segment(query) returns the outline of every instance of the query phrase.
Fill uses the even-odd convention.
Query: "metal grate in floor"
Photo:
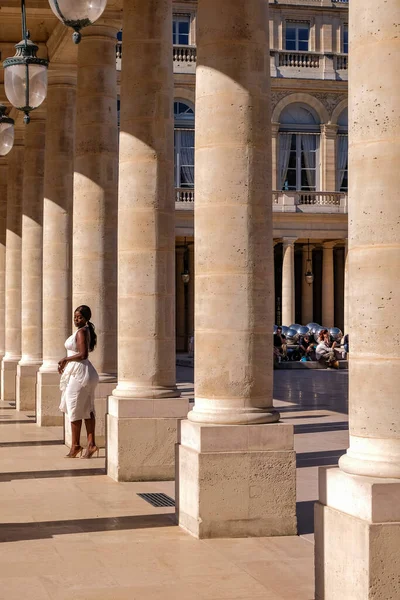
[[[146,501],[150,504],[155,507],[175,507],[175,500],[163,493],[138,493],[137,495]]]

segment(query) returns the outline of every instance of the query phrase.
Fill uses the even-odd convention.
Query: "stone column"
[[[176,248],[176,336],[177,350],[183,353],[185,346],[185,306],[184,285],[181,278],[181,274],[183,273],[184,265],[184,248],[180,246]]]
[[[283,238],[283,253],[282,276],[282,325],[289,326],[295,322],[295,276],[294,253],[294,245],[297,238]]]
[[[5,277],[6,255],[6,227],[7,205],[7,192],[8,170],[7,162],[5,158],[0,158],[0,358],[1,362],[5,353]]]
[[[198,56],[196,80],[196,201],[195,205],[196,285],[195,407],[181,426],[178,450],[178,516],[180,525],[196,537],[227,537],[294,534],[296,530],[293,432],[290,426],[274,424],[279,418],[272,401],[273,254],[272,241],[270,85],[268,31],[268,4],[263,0],[201,0],[198,9]]]
[[[323,242],[322,285],[322,326],[329,328],[334,326],[334,264],[333,249],[336,243],[337,242]]]
[[[125,0],[123,11],[124,50],[122,62],[119,190],[118,207],[118,385],[109,401],[107,462],[109,475],[118,480],[172,479],[174,475],[174,446],[176,439],[177,418],[187,416],[188,400],[177,398],[175,344],[175,209],[173,179],[173,76],[171,60],[172,52],[172,0]]]
[[[188,336],[194,336],[194,316],[195,294],[195,264],[194,257],[195,247],[194,243],[189,243],[189,267],[190,279],[188,287],[188,311],[189,309],[188,320],[189,327]]]
[[[302,256],[303,260],[302,261],[302,324],[305,325],[308,323],[313,322],[313,283],[309,284],[306,280],[305,275],[307,271],[308,265],[308,257],[310,257],[311,262],[310,264],[312,268],[312,253],[314,246],[306,244],[304,244],[302,248],[303,253]]]
[[[78,47],[77,94],[76,107],[76,138],[75,142],[72,259],[72,310],[82,304],[88,305],[92,312],[92,318],[98,338],[95,350],[90,357],[100,376],[100,382],[96,390],[96,440],[98,445],[105,445],[105,418],[107,398],[115,387],[117,368],[117,217],[118,183],[117,77],[115,57],[116,36],[120,26],[100,23],[82,30],[82,41]],[[69,446],[71,431],[68,417],[65,421],[65,440]]]
[[[323,124],[321,127],[322,173],[321,191],[336,191],[337,158],[336,149],[338,126],[331,124]]]
[[[36,393],[37,373],[42,361],[42,287],[43,197],[44,175],[45,133],[45,111],[32,112],[31,123],[26,127],[25,138],[25,164],[23,182],[22,226],[22,277],[21,281],[22,297],[21,309],[22,313],[22,356],[17,368],[16,391],[16,409],[22,411],[35,410],[36,404]]]
[[[24,172],[24,130],[16,131],[16,137],[13,148],[8,157],[7,213],[6,222],[6,255],[5,294],[5,354],[2,362],[1,373],[1,400],[16,400],[16,380],[17,366],[21,356],[21,263],[22,229],[23,176]]]
[[[349,248],[349,309],[348,322],[351,348],[349,387],[350,447],[338,463],[340,468],[320,471],[320,500],[316,508],[316,599],[327,600],[350,598],[354,600],[370,600],[398,598],[400,594],[400,414],[399,396],[400,382],[400,347],[398,325],[400,298],[400,231],[398,190],[400,186],[400,82],[398,25],[400,21],[400,3],[377,0],[373,4],[355,0],[350,3],[351,70],[349,78],[350,131]]]
[[[49,72],[49,81],[47,97],[47,108],[43,224],[43,363],[38,372],[37,405],[37,422],[39,426],[63,425],[62,413],[58,409],[60,401],[59,378],[57,367],[58,362],[65,354],[64,342],[71,333],[72,329],[71,274],[71,253],[73,174],[75,118],[76,76],[72,67],[52,65]]]

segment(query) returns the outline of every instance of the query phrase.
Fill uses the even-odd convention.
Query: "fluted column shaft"
[[[360,0],[351,4],[352,22],[350,36],[352,43],[352,66],[350,92],[349,171],[351,172],[349,193],[348,308],[347,326],[349,330],[351,350],[349,380],[350,448],[340,462],[341,468],[350,473],[372,476],[400,478],[400,344],[397,324],[400,304],[400,238],[399,197],[392,191],[400,188],[400,83],[398,25],[400,21],[400,5],[397,1],[388,5],[382,0],[377,0],[372,9]],[[359,193],[360,183],[368,179],[372,184],[363,187],[363,194]]]
[[[313,322],[313,283],[307,283],[305,276],[308,266],[312,267],[312,253],[314,246],[306,244],[308,245],[303,245],[302,264],[302,324],[305,325],[308,323]],[[310,258],[311,263],[308,263],[308,258]]]
[[[0,158],[0,360],[3,359],[5,352],[5,272],[6,250],[6,226],[7,204],[7,192],[8,168],[6,160]]]
[[[272,372],[273,274],[271,182],[271,125],[269,117],[269,92],[268,23],[265,4],[259,1],[245,2],[222,0],[218,5],[218,18],[212,0],[204,0],[199,4],[198,19],[196,93],[196,139],[195,268],[196,272],[195,323],[196,336],[195,359],[195,407],[188,417],[191,421],[219,424],[264,423],[272,421],[277,417],[272,410]]]
[[[64,340],[71,334],[72,323],[71,280],[71,246],[72,224],[73,174],[75,125],[76,75],[71,68],[54,65],[49,73],[49,83],[47,97],[47,108],[43,221],[43,363],[39,371],[38,384],[37,421],[39,425],[49,425],[62,424],[62,417],[58,409],[60,397],[57,363],[65,354]]]
[[[20,133],[8,158],[7,214],[6,221],[6,264],[5,287],[5,354],[2,362],[1,385],[1,400],[14,400],[16,396],[16,388],[15,381],[18,361],[21,357],[21,259],[22,237],[22,212],[23,190],[24,158],[24,150],[23,133]]]
[[[101,24],[84,29],[78,51],[77,101],[73,217],[73,308],[83,304],[90,306],[98,337],[96,350],[91,359],[102,380],[117,374],[117,209],[118,187],[118,136],[117,113],[117,87],[115,57],[115,46],[118,27],[106,26]]]
[[[295,277],[294,254],[294,244],[297,238],[283,238],[283,253],[282,276],[282,325],[289,326],[295,322]]]
[[[172,44],[171,36],[172,20],[172,0],[125,0],[123,17],[124,45],[121,91],[120,146],[118,218],[118,386],[112,395],[122,398],[154,398],[173,397],[177,395],[175,380],[175,212],[173,186],[173,75],[171,62]]]
[[[33,113],[30,124],[25,133],[25,165],[23,181],[22,230],[22,277],[21,281],[22,295],[22,337],[21,344],[22,356],[17,369],[16,394],[16,405],[18,410],[31,410],[35,408],[36,400],[36,377],[37,371],[42,361],[42,281],[43,201],[44,179],[45,127],[45,115],[41,113]]]
[[[329,328],[334,326],[334,262],[333,249],[336,243],[330,242],[325,242],[323,245],[322,286],[322,325]]]

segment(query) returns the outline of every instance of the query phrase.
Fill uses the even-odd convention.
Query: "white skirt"
[[[67,364],[60,381],[60,389],[62,393],[60,408],[61,411],[68,415],[70,421],[78,421],[84,419],[89,419],[96,414],[94,405],[95,395],[95,390],[99,380],[97,372],[89,360],[83,361],[72,361]]]

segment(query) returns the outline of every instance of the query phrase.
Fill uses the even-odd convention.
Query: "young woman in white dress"
[[[77,331],[66,340],[65,345],[67,352],[67,356],[58,362],[58,370],[61,375],[60,386],[62,393],[60,410],[69,416],[71,424],[72,442],[70,451],[65,458],[74,458],[78,456],[89,459],[96,453],[98,457],[99,451],[95,443],[95,410],[94,405],[95,391],[99,378],[96,370],[88,358],[89,352],[93,351],[97,341],[97,337],[93,325],[90,321],[91,311],[87,305],[81,305],[74,312],[74,321]],[[82,456],[83,449],[80,443],[81,426],[84,418],[87,434],[87,446],[85,454]]]

